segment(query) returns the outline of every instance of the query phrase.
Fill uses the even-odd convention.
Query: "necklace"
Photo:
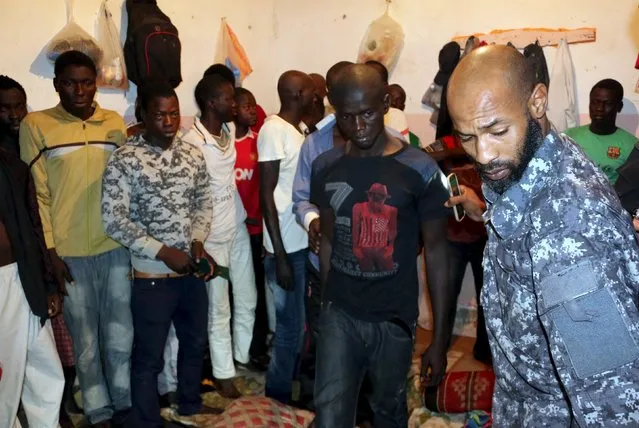
[[[214,138],[218,144],[222,149],[226,148],[229,144],[230,140],[228,134],[224,133],[223,132],[221,136],[217,136],[213,135]]]
[[[229,147],[231,141],[231,137],[229,132],[223,127],[219,136],[215,135],[212,135],[220,149],[225,152],[228,147]]]

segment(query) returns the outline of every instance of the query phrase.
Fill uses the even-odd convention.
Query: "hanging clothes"
[[[569,49],[568,44],[564,38],[559,43],[551,76],[550,81],[548,100],[548,117],[559,133],[578,125],[578,112],[576,100],[576,92],[574,74],[574,68]]]

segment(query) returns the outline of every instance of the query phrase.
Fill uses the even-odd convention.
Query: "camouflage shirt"
[[[106,234],[131,250],[133,268],[144,273],[168,273],[173,272],[163,263],[155,258],[164,244],[189,253],[192,240],[196,239],[205,242],[211,223],[213,204],[209,186],[209,177],[202,152],[197,148],[183,141],[180,136],[176,137],[170,146],[165,150],[147,143],[142,134],[128,139],[126,144],[115,151],[109,160],[103,178],[102,212]]]
[[[484,308],[497,379],[493,401],[493,414],[495,427],[639,426],[639,313],[637,307],[639,284],[639,251],[629,219],[607,179],[568,137],[550,132],[520,180],[500,196],[484,185],[484,192],[488,207],[485,217],[488,228],[489,240],[484,259],[485,283],[480,300]]]

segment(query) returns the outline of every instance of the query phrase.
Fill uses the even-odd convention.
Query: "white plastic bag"
[[[388,9],[383,16],[377,19],[370,24],[360,46],[358,54],[358,63],[364,63],[369,60],[373,60],[383,63],[391,73],[399,58],[404,41],[404,33],[402,27],[388,15]]]
[[[112,15],[107,6],[107,0],[103,0],[98,17],[97,30],[97,40],[103,52],[102,60],[98,65],[98,74],[97,83],[98,87],[126,90],[128,89],[128,81],[124,56],[123,49],[120,43],[119,32],[113,20]]]
[[[86,54],[93,60],[95,64],[99,64],[102,58],[103,53],[96,40],[84,30],[74,21],[73,14],[73,8],[74,0],[67,0],[67,9],[68,15],[67,23],[52,39],[47,46],[46,51],[47,59],[53,64],[62,53],[73,50],[76,50]]]

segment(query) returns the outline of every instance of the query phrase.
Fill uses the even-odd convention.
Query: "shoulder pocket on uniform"
[[[582,379],[611,370],[632,362],[639,358],[639,347],[629,332],[620,310],[608,289],[602,286],[602,280],[597,275],[590,261],[580,263],[543,279],[540,285],[540,293],[539,310],[541,315],[548,316],[564,345],[577,376]]]

